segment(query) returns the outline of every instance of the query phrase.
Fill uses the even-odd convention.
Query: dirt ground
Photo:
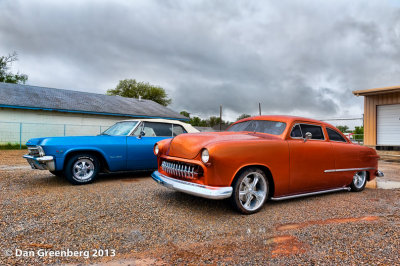
[[[248,216],[237,214],[226,200],[216,201],[199,198],[169,190],[156,184],[147,173],[136,173],[103,175],[93,184],[82,186],[72,186],[62,178],[55,177],[47,171],[32,170],[22,157],[23,151],[0,151],[0,264],[29,264],[90,263],[110,265],[183,264],[275,264],[279,265],[306,264],[348,265],[373,264],[400,265],[400,189],[367,189],[360,193],[342,192],[279,202],[268,202],[259,213]],[[380,167],[388,178],[398,178],[399,164],[381,162]],[[76,256],[51,256],[49,252],[64,251],[78,252]],[[20,251],[26,251],[26,256],[17,256]],[[44,251],[49,253],[42,257]],[[85,257],[86,250],[89,256]]]

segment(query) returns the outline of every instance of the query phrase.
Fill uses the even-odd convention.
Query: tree
[[[172,100],[170,99],[165,91],[162,87],[152,85],[146,82],[138,82],[134,79],[126,79],[124,80],[120,80],[119,83],[115,89],[111,89],[107,91],[107,95],[117,95],[125,97],[134,98],[139,98],[140,95],[144,99],[151,100],[160,104],[166,106],[170,104]]]
[[[180,114],[186,117],[190,118],[190,113],[189,113],[185,111],[181,111]]]
[[[363,141],[364,133],[364,128],[365,127],[361,126],[362,127],[356,126],[353,132],[354,134],[353,136],[354,140],[359,141],[357,142],[361,142]]]
[[[220,117],[212,116],[207,120],[206,119],[208,126],[213,127],[220,124],[221,121]],[[222,120],[222,122],[221,125],[222,124],[226,123]]]
[[[231,122],[227,121],[221,120],[220,117],[214,116],[212,116],[207,119],[201,119],[200,117],[196,116],[191,117],[189,112],[185,111],[181,111],[180,114],[186,117],[190,118],[191,119],[187,122],[193,126],[202,127],[218,127],[220,123],[221,122],[222,128],[226,128],[227,126],[231,124]]]
[[[337,125],[339,126],[336,126],[341,132],[346,133],[348,132],[349,128],[349,127],[345,125],[346,126]]]
[[[8,56],[1,56],[0,59],[0,82],[12,83],[17,84],[23,84],[27,81],[28,77],[26,74],[20,74],[18,71],[16,75],[10,72],[9,71],[10,68],[12,63],[18,60],[17,54],[18,53],[14,52],[11,54],[6,55]]]
[[[246,114],[242,114],[235,120],[238,121],[242,119],[243,119],[247,118],[252,116],[247,114]]]
[[[192,117],[189,122],[191,125],[196,126],[201,126],[201,122],[202,120],[198,117]]]

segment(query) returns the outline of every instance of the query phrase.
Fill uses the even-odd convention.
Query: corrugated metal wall
[[[364,144],[367,145],[372,145],[372,146],[376,145],[376,141],[377,137],[376,132],[377,132],[376,121],[377,116],[376,115],[377,106],[380,105],[396,104],[400,104],[400,92],[396,93],[392,93],[373,95],[369,96],[365,96],[364,101]]]

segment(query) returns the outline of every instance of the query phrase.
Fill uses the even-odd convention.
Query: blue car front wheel
[[[64,174],[69,182],[76,185],[82,184],[86,184],[92,182],[96,177],[99,171],[100,165],[98,160],[95,155],[89,154],[79,154],[71,157],[68,161],[64,170]]]

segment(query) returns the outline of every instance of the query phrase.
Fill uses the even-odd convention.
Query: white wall
[[[66,136],[83,135],[96,135],[103,131],[108,127],[121,120],[129,119],[129,117],[108,116],[84,114],[66,113],[51,111],[43,111],[16,109],[4,108],[0,108],[0,144],[11,142],[12,143],[19,143],[20,139],[20,123],[22,123],[22,134],[21,136],[23,145],[28,139],[35,137],[58,136],[64,136],[64,131]]]

